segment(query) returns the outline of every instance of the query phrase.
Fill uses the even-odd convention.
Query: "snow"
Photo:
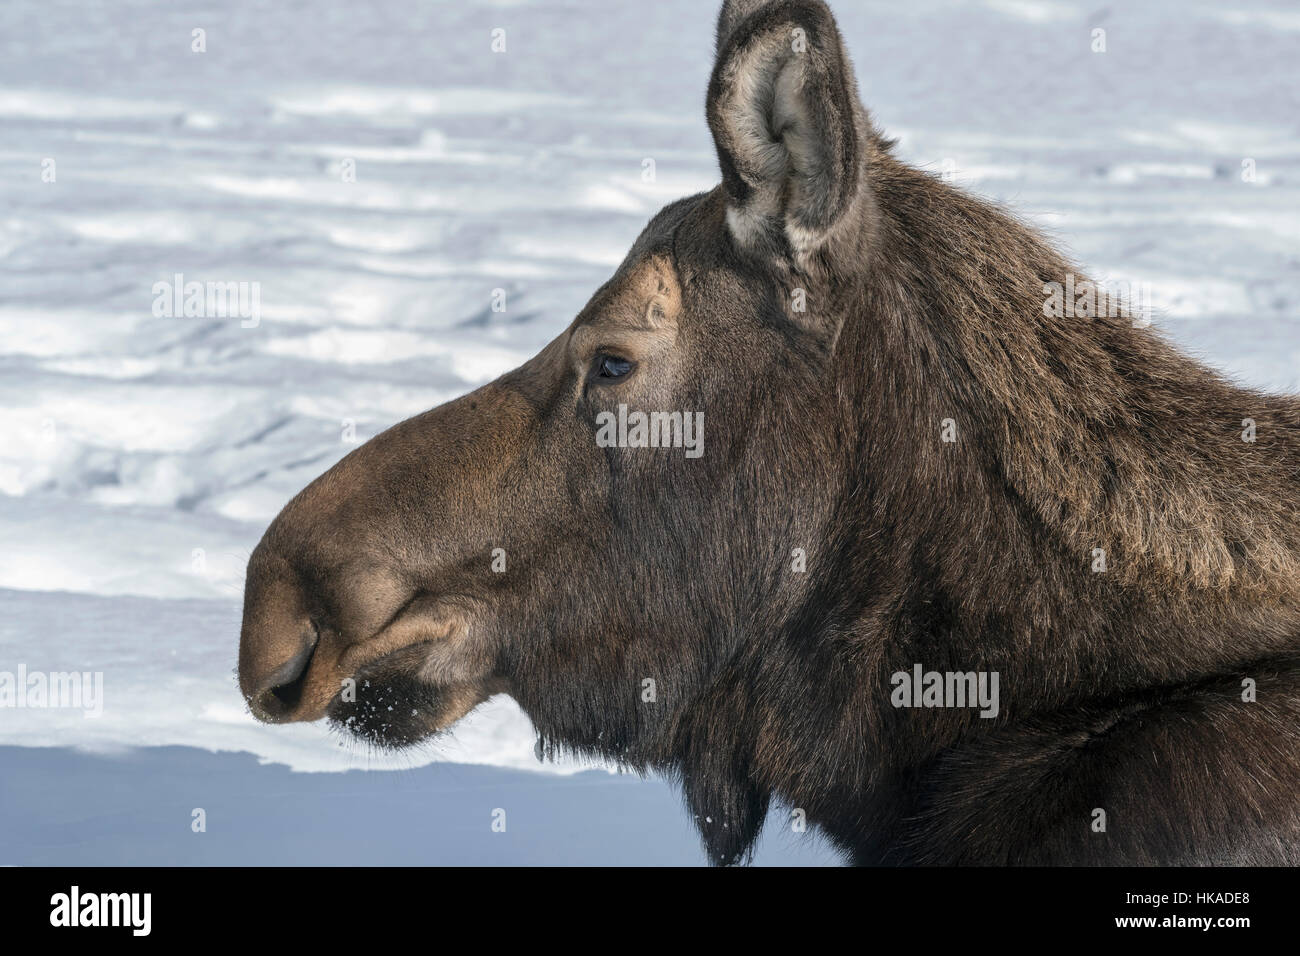
[[[508,699],[493,699],[447,737],[417,754],[389,758],[358,751],[319,726],[264,728],[245,713],[233,682],[243,565],[266,524],[297,489],[381,428],[487,381],[531,355],[563,327],[616,265],[649,216],[670,199],[712,187],[719,177],[703,114],[715,9],[697,0],[617,5],[601,0],[521,3],[249,2],[227,6],[153,0],[108,5],[11,0],[0,6],[0,391],[0,669],[103,671],[107,701],[100,719],[60,710],[0,710],[0,780],[30,762],[17,748],[54,748],[64,772],[96,780],[99,756],[138,747],[236,770],[250,788],[266,763],[304,772],[459,765],[541,781],[580,774],[582,763],[538,764],[528,721]],[[908,159],[1002,202],[1047,232],[1099,278],[1150,283],[1158,327],[1243,383],[1293,390],[1300,361],[1300,67],[1294,54],[1300,19],[1289,1],[1150,0],[1103,7],[1066,0],[917,0],[903,4],[834,4],[868,105]],[[259,283],[259,317],[156,317],[154,284],[185,281]],[[506,29],[507,52],[491,52],[491,30]],[[207,52],[191,52],[193,29],[205,29]],[[618,777],[626,791],[663,785]],[[1092,52],[1094,30],[1105,30],[1106,53]],[[504,290],[506,311],[492,311],[493,290]]]

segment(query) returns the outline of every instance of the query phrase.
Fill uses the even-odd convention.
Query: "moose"
[[[571,324],[527,363],[471,393],[393,426],[347,455],[290,500],[249,558],[238,662],[239,686],[254,716],[268,722],[329,720],[372,746],[401,748],[437,735],[494,694],[510,694],[534,724],[541,753],[585,754],[677,782],[713,864],[745,863],[772,804],[797,811],[852,863],[866,865],[1300,864],[1300,399],[1243,389],[1182,353],[1128,313],[1073,315],[1045,308],[1046,290],[1078,275],[1073,265],[1013,215],[899,159],[862,104],[840,31],[821,0],[728,0],[721,9],[705,108],[721,171],[720,186],[662,208]],[[699,418],[708,433],[699,456],[645,442],[596,441],[597,426],[621,409]],[[982,700],[959,700],[963,680]]]

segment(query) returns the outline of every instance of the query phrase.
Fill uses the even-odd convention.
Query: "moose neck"
[[[937,596],[947,596],[965,627],[984,620],[1012,630],[1007,639],[1074,643],[1060,631],[1084,629],[1086,644],[1072,648],[1080,670],[1108,652],[1107,628],[1089,621],[1089,611],[1125,609],[1164,622],[1161,659],[1182,657],[1190,672],[1251,653],[1246,619],[1274,613],[1290,624],[1300,599],[1300,523],[1291,504],[1300,452],[1300,403],[1235,387],[1166,344],[1151,328],[1136,327],[1132,316],[1047,316],[1047,285],[1087,281],[1040,238],[992,207],[893,161],[874,177],[887,220],[853,326],[845,331],[839,375],[857,374],[860,430],[858,470],[893,553],[870,546],[871,567],[898,575],[927,574]],[[1236,648],[1213,647],[1215,623],[1233,623]],[[1171,655],[1169,642],[1188,644]]]
[[[703,705],[712,737],[696,727],[683,776],[690,804],[743,831],[774,793],[815,820],[821,812],[843,819],[843,802],[858,803],[861,817],[887,828],[886,796],[943,749],[1033,715],[1116,701],[1218,675],[1285,652],[1300,623],[1300,522],[1289,505],[1300,460],[1300,408],[1295,401],[1236,388],[1135,323],[1130,315],[1066,317],[1044,315],[1045,283],[1064,283],[1074,272],[1043,240],[992,207],[882,155],[872,176],[883,219],[866,279],[848,284],[857,298],[834,357],[836,377],[850,385],[857,429],[854,459],[802,605],[776,633],[739,654]],[[907,710],[891,704],[891,676],[919,668],[927,671],[998,674],[1003,697],[996,716],[976,709]],[[718,714],[742,714],[755,692],[769,717],[752,739],[717,740]],[[721,859],[741,846],[734,834],[714,836]]]

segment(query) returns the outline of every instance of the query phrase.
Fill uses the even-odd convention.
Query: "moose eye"
[[[607,380],[619,379],[630,373],[634,367],[632,362],[615,356],[599,356],[595,365],[595,377]]]

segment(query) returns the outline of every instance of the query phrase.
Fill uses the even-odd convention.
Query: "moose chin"
[[[713,863],[745,861],[772,803],[800,810],[850,861],[867,865],[1300,863],[1300,400],[1242,389],[1178,351],[1126,310],[1051,308],[1044,289],[1084,287],[1074,266],[1008,213],[901,161],[860,102],[851,65],[829,8],[816,0],[729,0],[721,11],[705,108],[722,175],[716,189],[671,203],[651,220],[614,274],[558,337],[522,366],[472,393],[394,426],[351,453],[289,501],[250,559],[239,653],[239,685],[254,715],[269,722],[330,720],[376,747],[407,746],[449,727],[493,694],[510,694],[533,721],[542,751],[571,750],[677,780]],[[610,420],[708,424],[708,443],[616,440]]]

